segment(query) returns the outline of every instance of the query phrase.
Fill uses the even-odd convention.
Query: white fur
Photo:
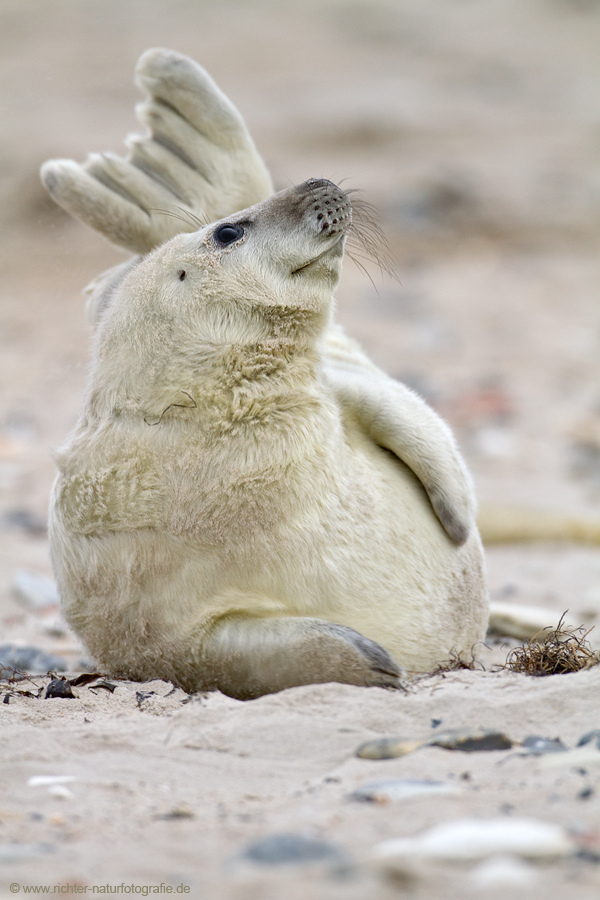
[[[419,398],[378,371],[351,342],[329,327],[347,223],[323,232],[317,216],[330,199],[347,203],[344,193],[329,182],[316,182],[283,192],[227,221],[244,224],[244,236],[230,247],[218,247],[215,225],[175,238],[132,267],[113,291],[99,318],[90,386],[80,423],[58,457],[60,473],[54,489],[51,514],[52,551],[65,614],[93,654],[113,672],[138,678],[165,676],[189,689],[219,688],[242,698],[320,679],[394,685],[400,672],[380,644],[407,670],[425,671],[452,651],[467,652],[484,634],[488,615],[481,547],[472,519],[472,490],[448,429]],[[441,511],[448,533],[435,515],[423,485]]]
[[[361,684],[398,685],[401,670],[388,651],[408,670],[426,670],[453,651],[465,653],[485,634],[487,605],[481,545],[473,523],[474,503],[470,480],[449,429],[415,394],[386,376],[332,322],[333,296],[351,213],[346,195],[328,181],[313,182],[270,198],[271,181],[239,114],[200,66],[171,50],[151,50],[138,63],[138,82],[150,97],[137,113],[151,131],[145,138],[131,138],[129,159],[93,154],[83,166],[58,160],[43,166],[43,180],[57,202],[121,246],[150,256],[134,259],[100,276],[89,288],[88,314],[97,327],[91,381],[79,424],[61,453],[50,515],[51,546],[65,614],[97,659],[114,673],[137,678],[166,677],[190,690],[217,688],[246,698],[298,684],[332,680]],[[244,237],[224,249],[215,242],[216,225],[195,230],[196,224],[165,216],[160,209],[244,224]]]

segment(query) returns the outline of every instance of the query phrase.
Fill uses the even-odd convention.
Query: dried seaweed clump
[[[514,649],[510,652],[503,668],[533,676],[544,676],[571,673],[600,664],[600,654],[592,649],[587,637],[592,629],[585,630],[583,626],[577,628],[565,627],[564,622],[567,613],[565,611],[555,629],[548,627],[539,632],[524,645]]]
[[[471,649],[471,659],[467,660],[456,650],[451,650],[448,659],[441,661],[432,671],[428,673],[429,676],[442,675],[450,672],[462,670],[484,670],[484,667],[480,661],[475,658],[474,651],[474,646]]]

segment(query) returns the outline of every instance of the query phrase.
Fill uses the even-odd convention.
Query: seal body
[[[51,549],[65,616],[93,656],[113,674],[139,679],[166,678],[190,691],[218,689],[243,699],[294,685],[334,680],[358,684],[398,685],[402,670],[425,671],[452,652],[467,653],[485,635],[487,603],[481,544],[473,522],[474,504],[469,479],[448,428],[420,398],[382,373],[331,322],[333,299],[352,213],[348,196],[330,181],[316,180],[291,188],[229,218],[175,238],[126,268],[100,305],[89,388],[77,427],[58,455],[59,473],[53,491],[50,518]]]

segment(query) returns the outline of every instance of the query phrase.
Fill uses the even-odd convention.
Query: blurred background
[[[399,280],[382,277],[374,266],[371,281],[347,259],[338,296],[338,318],[383,368],[420,391],[453,426],[473,472],[481,503],[498,502],[598,515],[600,504],[600,25],[599,0],[195,0],[0,0],[0,643],[30,634],[31,618],[13,589],[22,571],[51,575],[44,521],[54,469],[51,454],[74,424],[86,376],[89,341],[81,290],[95,275],[124,258],[123,253],[55,207],[39,185],[38,166],[52,156],[83,160],[89,151],[122,151],[125,134],[136,130],[133,72],[138,55],[151,46],[168,46],[200,61],[241,111],[279,189],[315,175],[342,180],[378,207]],[[600,611],[600,554],[596,548],[568,547],[494,548],[489,555],[492,595],[570,609],[590,622]],[[54,646],[70,637],[38,628],[37,641]]]

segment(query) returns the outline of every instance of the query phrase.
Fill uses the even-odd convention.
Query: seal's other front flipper
[[[376,444],[390,451],[411,469],[426,490],[433,508],[445,531],[455,544],[460,545],[466,541],[473,527],[476,507],[472,482],[449,427],[416,393],[388,376],[371,362],[358,345],[337,327],[328,332],[323,351],[326,376],[338,400]]]
[[[136,68],[136,82],[149,98],[136,109],[138,118],[150,131],[144,136],[130,136],[127,141],[129,154],[124,158],[109,153],[92,155],[81,165],[69,160],[53,160],[42,165],[42,181],[55,201],[75,217],[99,231],[114,243],[136,253],[145,253],[179,233],[196,230],[200,224],[216,220],[266,199],[273,191],[271,179],[240,114],[203,68],[187,57],[168,49],[151,49],[142,55]]]

